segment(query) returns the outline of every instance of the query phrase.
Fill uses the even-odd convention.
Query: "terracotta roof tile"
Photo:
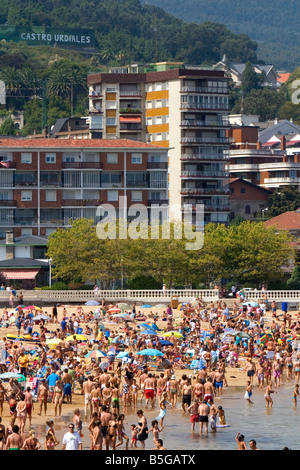
[[[113,149],[117,148],[121,149],[126,148],[151,149],[166,148],[158,145],[126,139],[64,139],[44,138],[46,139],[38,138],[0,138],[0,148],[6,147],[19,148],[71,148],[109,148]]]
[[[274,226],[278,229],[281,230],[300,230],[300,212],[294,211],[289,211],[272,218],[265,222],[265,226],[267,227]]]

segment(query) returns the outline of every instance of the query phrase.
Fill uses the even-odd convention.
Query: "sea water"
[[[264,389],[260,390],[253,386],[253,394],[251,398],[254,404],[249,404],[244,398],[245,388],[223,388],[224,393],[222,398],[215,398],[215,403],[217,407],[221,405],[225,412],[226,423],[231,427],[217,429],[217,433],[211,433],[209,428],[208,435],[199,436],[199,424],[196,423],[194,433],[191,430],[189,415],[184,413],[181,407],[181,397],[179,397],[176,409],[168,408],[164,423],[164,428],[160,435],[166,450],[237,450],[237,444],[234,437],[239,432],[245,436],[245,441],[248,447],[251,439],[256,440],[258,448],[262,450],[282,450],[284,446],[296,451],[300,449],[299,429],[300,419],[300,399],[298,405],[295,409],[292,399],[294,383],[290,383],[273,390],[277,392],[271,395],[274,403],[272,408],[266,408],[266,403],[264,397]],[[72,420],[72,416],[64,416],[55,419],[55,432],[60,443],[55,449],[60,450],[64,433],[68,431],[68,423]],[[129,408],[124,412],[121,406],[121,412],[125,414],[125,430],[130,440],[130,425],[139,422],[134,408]],[[145,410],[144,404],[139,401],[137,409],[143,409],[148,422],[149,430],[151,426],[151,421],[158,417],[159,410]],[[88,428],[89,422],[83,422],[83,449],[90,449],[90,434]],[[36,429],[36,434],[44,449],[44,442],[46,430],[45,425],[38,425]],[[154,449],[153,436],[151,432],[145,442],[147,450]],[[116,451],[125,449],[125,439],[122,446],[118,447]],[[138,448],[142,448],[138,442]]]

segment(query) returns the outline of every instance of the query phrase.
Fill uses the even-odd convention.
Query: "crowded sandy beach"
[[[162,438],[168,431],[168,419],[179,412],[189,433],[202,437],[218,432],[228,426],[225,399],[233,389],[243,388],[243,400],[253,407],[253,393],[262,395],[267,409],[272,409],[274,393],[287,382],[294,388],[291,405],[296,409],[299,393],[300,359],[297,353],[297,340],[300,335],[300,324],[298,311],[287,312],[274,302],[269,304],[248,302],[243,298],[223,299],[216,302],[204,302],[200,299],[191,299],[191,303],[179,304],[176,309],[167,304],[147,305],[112,304],[104,300],[98,305],[52,305],[42,306],[18,304],[19,298],[15,295],[14,304],[0,310],[0,449],[45,450],[117,450],[166,449]],[[242,432],[236,435],[237,450],[256,449],[255,438],[246,444]],[[128,415],[135,418],[133,423],[127,421]],[[61,431],[59,437],[56,430],[58,426]]]

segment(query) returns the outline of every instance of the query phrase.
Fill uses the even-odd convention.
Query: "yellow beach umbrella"
[[[51,349],[55,349],[56,347],[61,341],[59,338],[55,338],[47,340],[46,341],[46,345]]]
[[[170,331],[162,335],[166,337],[171,336],[175,336],[177,338],[183,338],[183,335],[181,334],[177,331]]]
[[[71,335],[66,338],[67,341],[73,341],[75,339],[82,341],[87,341],[87,339],[84,335],[80,334],[73,334],[75,335]]]

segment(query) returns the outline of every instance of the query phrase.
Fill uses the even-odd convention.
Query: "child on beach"
[[[238,450],[247,450],[247,446],[244,440],[244,435],[243,435],[239,433],[238,432],[235,438],[236,441],[238,445]]]
[[[164,426],[160,429],[158,425],[158,421],[157,420],[153,420],[151,424],[152,424],[152,428],[146,432],[149,434],[151,431],[153,434],[153,438],[155,446],[159,438],[159,434],[164,428]]]
[[[167,410],[166,405],[170,403],[167,400],[167,393],[165,392],[164,391],[160,400],[159,406],[160,408],[160,412],[156,420],[160,419],[160,424],[161,428],[163,426],[163,422],[166,415]]]
[[[218,409],[219,421],[220,425],[226,425],[225,414],[225,412],[222,406],[219,406]]]
[[[250,381],[247,381],[247,385],[245,393],[244,398],[247,399],[247,400],[249,404],[253,404],[252,400],[251,402],[252,390],[252,386]]]
[[[131,424],[131,437],[130,448],[136,448],[137,446],[137,438],[138,430],[135,424]]]

